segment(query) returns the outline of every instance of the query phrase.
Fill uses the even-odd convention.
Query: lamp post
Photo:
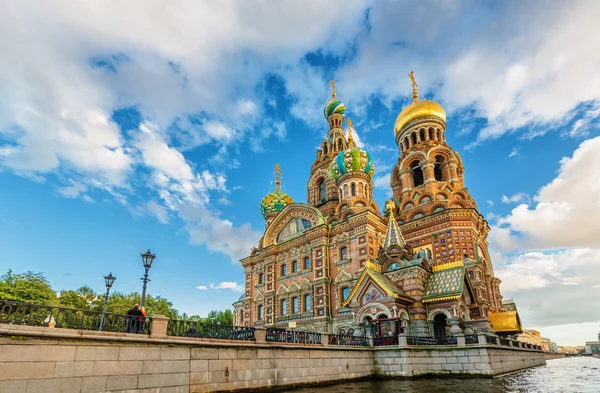
[[[151,267],[153,262],[157,255],[151,253],[149,249],[146,253],[140,254],[142,258],[144,269],[145,267],[145,273],[143,278],[140,279],[144,282],[140,305],[142,307],[144,307],[145,303],[146,292],[147,286],[148,281],[152,281],[148,277],[148,272]]]
[[[105,315],[107,311],[107,308],[109,296],[109,292],[113,284],[116,279],[117,278],[112,275],[112,271],[108,276],[104,276],[105,282],[105,283],[107,290],[105,296],[103,311],[100,324],[99,331],[102,331],[105,318]]]

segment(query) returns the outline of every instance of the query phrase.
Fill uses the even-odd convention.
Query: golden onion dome
[[[436,102],[428,100],[421,100],[414,102],[402,110],[395,121],[394,130],[395,135],[408,123],[412,120],[417,118],[429,116],[437,117],[446,122],[446,114],[442,106]]]

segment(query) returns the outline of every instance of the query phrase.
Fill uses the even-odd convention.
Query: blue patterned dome
[[[330,165],[329,170],[333,178],[336,182],[339,177],[347,172],[356,171],[361,171],[368,174],[371,178],[374,174],[375,168],[372,156],[367,152],[352,146],[351,148],[340,152]]]
[[[324,111],[325,118],[329,118],[329,116],[335,113],[337,113],[343,116],[346,112],[346,108],[344,104],[340,101],[334,99],[325,106]]]

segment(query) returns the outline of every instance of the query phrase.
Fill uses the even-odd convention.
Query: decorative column
[[[449,318],[448,321],[449,322],[451,326],[449,330],[449,333],[454,336],[461,334],[462,336],[462,330],[459,325],[459,318],[455,317],[451,318]]]
[[[154,315],[151,320],[150,329],[150,338],[163,338],[167,337],[167,330],[169,318],[163,315]]]
[[[473,335],[474,333],[474,331],[472,329],[472,322],[470,321],[463,321],[464,328],[463,330],[463,334],[466,335]]]
[[[424,163],[425,164],[420,164],[423,169],[424,177],[424,184],[427,184],[435,181],[435,177],[434,172],[435,161],[433,160],[429,160]]]

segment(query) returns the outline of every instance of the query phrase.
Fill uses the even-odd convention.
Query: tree
[[[76,290],[64,290],[59,293],[58,298],[59,304],[65,307],[89,310],[94,310],[101,311],[103,306],[103,298],[98,295],[88,286],[83,286]]]
[[[126,314],[128,310],[132,308],[134,304],[140,304],[141,297],[139,293],[124,294],[119,292],[116,292],[110,295],[107,308],[108,312],[122,314]],[[173,304],[169,301],[159,296],[155,298],[147,294],[146,299],[145,310],[148,316],[152,316],[158,314],[165,315],[172,319],[179,319],[179,314],[177,310],[173,308]]]
[[[0,299],[18,301],[44,305],[55,305],[57,301],[56,293],[54,292],[45,276],[41,273],[35,273],[30,271],[20,274],[13,273],[11,269],[0,278]]]
[[[213,324],[219,323],[222,325],[233,325],[233,315],[231,310],[227,309],[223,311],[212,310],[204,320],[204,322],[209,323],[215,323]]]

